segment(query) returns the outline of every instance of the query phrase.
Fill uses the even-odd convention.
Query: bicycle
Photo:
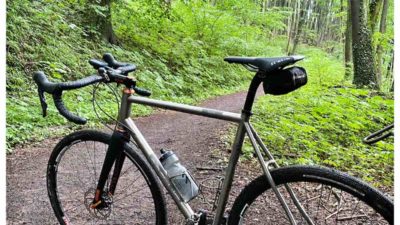
[[[69,112],[64,105],[62,99],[62,92],[94,84],[105,83],[115,83],[124,85],[123,89],[116,127],[111,135],[103,132],[90,130],[78,131],[68,135],[59,142],[51,154],[47,169],[47,187],[51,205],[60,224],[86,224],[90,223],[111,224],[168,224],[165,198],[162,187],[164,187],[186,219],[186,224],[227,224],[231,225],[244,224],[393,224],[393,202],[379,191],[356,178],[336,170],[317,166],[298,166],[280,167],[251,124],[252,108],[257,88],[262,84],[266,94],[279,95],[291,92],[308,83],[306,69],[295,66],[289,66],[303,59],[303,56],[278,57],[274,58],[228,57],[223,59],[229,63],[241,64],[255,73],[249,88],[242,112],[235,113],[147,98],[152,92],[138,87],[135,79],[127,75],[136,69],[136,65],[116,61],[111,54],[105,54],[102,60],[90,60],[89,63],[97,70],[97,74],[73,82],[57,83],[50,83],[43,72],[36,72],[33,76],[37,86],[44,117],[47,107],[44,92],[52,94],[57,110],[68,120],[78,124],[85,124],[87,120]],[[198,186],[194,180],[171,152],[162,152],[160,159],[154,152],[130,116],[131,108],[134,103],[197,115],[232,122],[238,125],[229,160],[222,183],[217,193],[215,202],[216,208],[215,212],[194,211],[188,203],[198,194]],[[236,166],[241,153],[241,149],[246,133],[254,149],[254,153],[262,168],[263,174],[246,186],[235,200],[230,212],[225,212]],[[87,168],[78,172],[73,169],[78,164],[83,165]]]

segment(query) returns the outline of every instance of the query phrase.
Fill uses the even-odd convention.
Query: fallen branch
[[[217,167],[196,167],[197,170],[204,170],[219,171],[223,171],[224,169],[225,168]]]

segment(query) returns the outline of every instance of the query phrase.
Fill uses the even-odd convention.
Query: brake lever
[[[46,117],[47,113],[47,109],[48,105],[47,106],[46,99],[44,93],[44,91],[40,88],[38,88],[38,93],[42,109],[42,113],[43,117]]]

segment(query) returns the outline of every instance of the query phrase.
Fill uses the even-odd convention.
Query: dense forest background
[[[282,163],[323,164],[355,173],[377,185],[391,186],[393,182],[393,141],[388,140],[371,147],[361,143],[362,137],[393,122],[393,56],[393,0],[225,0],[195,1],[183,0],[79,0],[39,1],[15,0],[7,2],[7,148],[10,153],[14,146],[40,140],[53,135],[59,135],[76,128],[59,115],[53,105],[49,104],[48,117],[42,118],[35,86],[31,78],[34,71],[42,70],[54,81],[66,81],[83,77],[95,72],[87,62],[92,58],[101,58],[102,53],[111,52],[119,60],[135,63],[138,67],[137,77],[139,85],[153,91],[153,97],[187,103],[195,103],[212,96],[224,94],[246,89],[253,74],[237,66],[224,63],[223,58],[230,55],[245,56],[277,56],[299,54],[308,57],[300,65],[306,68],[309,74],[309,84],[300,90],[285,96],[274,97],[264,96],[257,101],[254,121],[268,145],[277,149]],[[64,100],[71,111],[89,118],[93,127],[110,120],[97,117],[92,109],[91,87],[81,91],[66,93]],[[116,114],[117,107],[109,90],[105,87],[98,96],[104,110],[112,115]],[[133,114],[144,115],[151,113],[151,108],[137,107]]]

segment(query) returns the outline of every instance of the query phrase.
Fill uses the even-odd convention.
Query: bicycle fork
[[[270,172],[269,166],[271,165],[276,168],[279,168],[279,166],[274,159],[273,155],[271,154],[263,143],[250,123],[246,122],[245,125],[246,132],[254,149],[263,171],[267,179],[267,180],[278,199],[284,210],[289,220],[292,225],[297,225],[296,221],[288,205],[280,192],[276,186],[274,181]],[[305,210],[299,201],[294,192],[289,185],[286,184],[284,185],[295,205],[300,212],[303,217],[309,225],[314,225],[314,223]],[[260,145],[262,149],[267,156],[269,161],[265,162],[264,158],[260,150],[258,145]]]
[[[129,140],[129,133],[123,130],[118,130],[118,129],[113,132],[110,143],[108,147],[100,175],[97,185],[95,195],[93,202],[90,207],[93,209],[100,207],[104,207],[105,206],[102,198],[103,194],[114,195],[123,164],[126,156],[123,153],[124,146]],[[111,182],[108,188],[107,193],[104,193],[104,188],[109,177],[112,167],[115,162],[114,170],[111,178]]]

